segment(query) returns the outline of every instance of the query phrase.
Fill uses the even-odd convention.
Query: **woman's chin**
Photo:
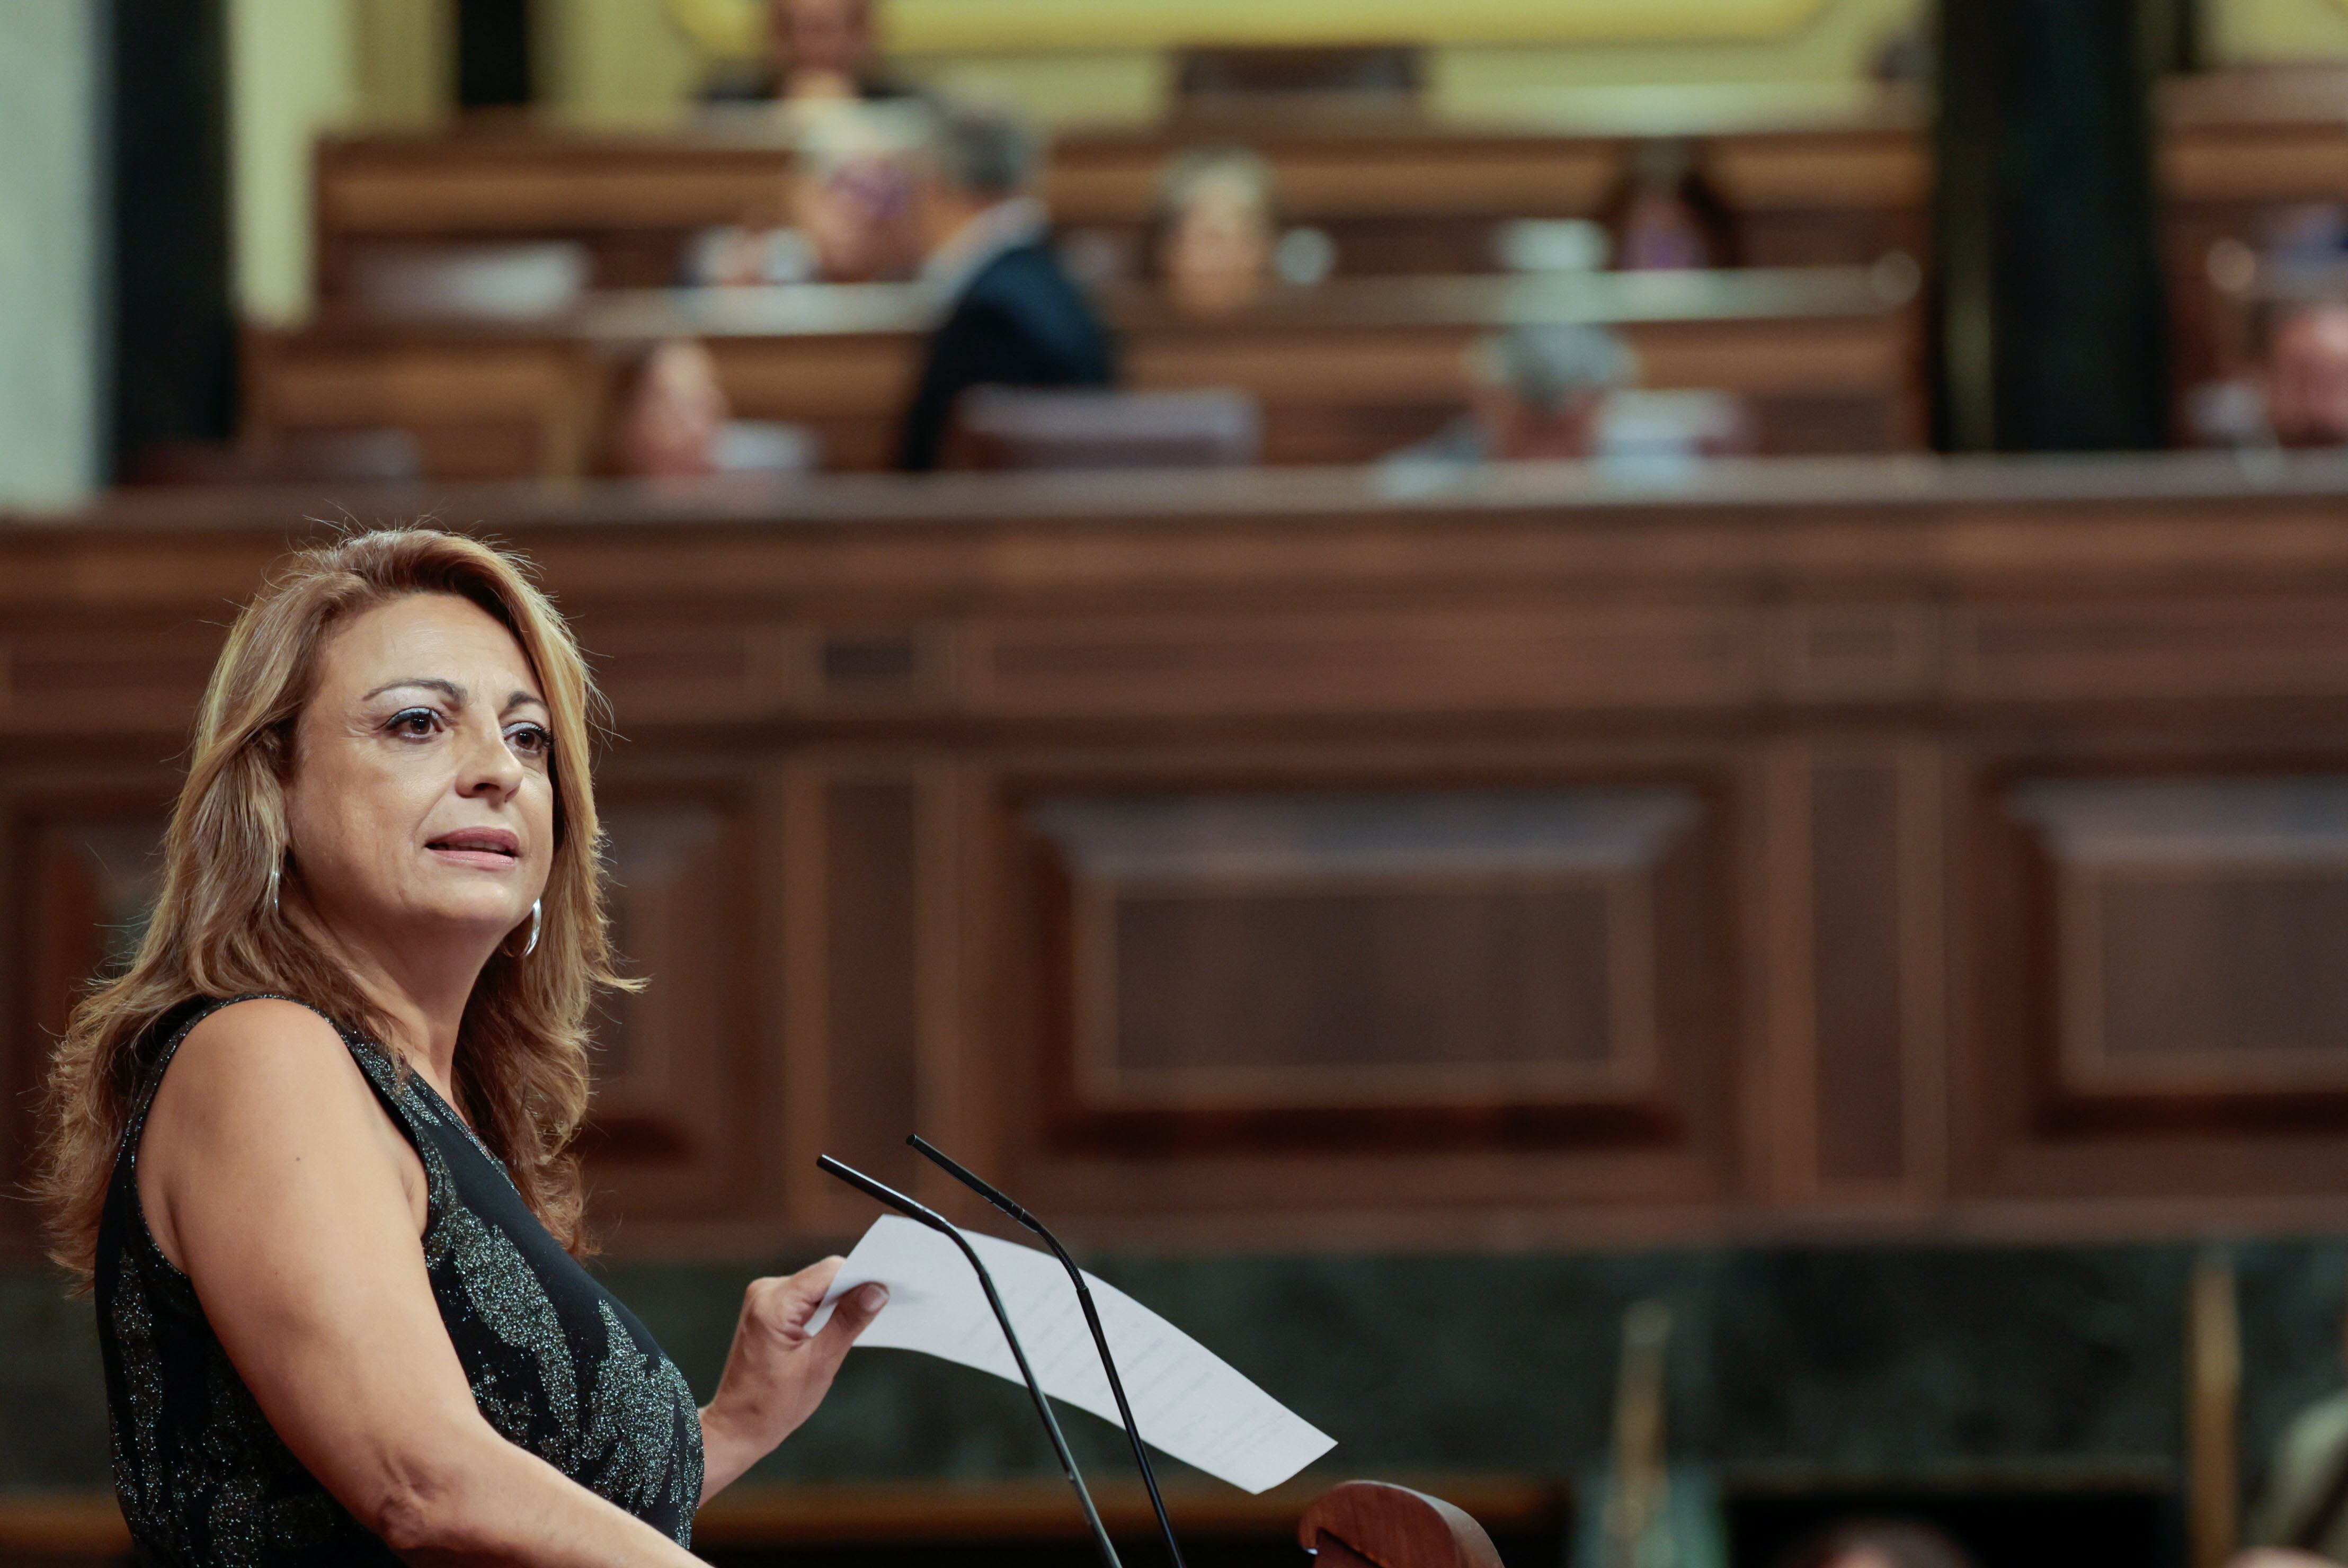
[[[528,925],[530,912],[526,904],[518,912],[501,903],[494,906],[470,903],[454,905],[438,905],[418,911],[409,924],[453,943],[462,941],[494,946],[518,929]]]

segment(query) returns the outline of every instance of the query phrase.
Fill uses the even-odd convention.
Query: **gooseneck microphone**
[[[959,1248],[976,1274],[1066,1477],[1075,1491],[1105,1568],[1123,1568],[1043,1389],[1033,1370],[988,1270],[964,1235],[946,1219],[912,1199],[825,1154],[817,1161],[820,1169],[907,1217],[943,1234]]]
[[[965,1185],[1016,1223],[1041,1238],[1068,1274],[1094,1340],[1174,1568],[1186,1567],[1093,1298],[1079,1267],[1053,1233],[1019,1203],[956,1161],[916,1133],[908,1136],[909,1145]]]

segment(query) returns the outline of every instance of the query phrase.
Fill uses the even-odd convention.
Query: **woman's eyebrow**
[[[517,707],[524,706],[534,706],[543,710],[551,712],[544,700],[530,691],[518,688],[509,696],[502,712],[510,714]]]
[[[386,693],[404,687],[419,687],[438,692],[460,707],[468,701],[467,689],[456,683],[440,677],[406,677],[382,686],[367,693],[362,700],[370,700]]]

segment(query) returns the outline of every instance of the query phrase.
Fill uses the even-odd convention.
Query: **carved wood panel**
[[[2062,1095],[2087,1100],[2151,1097],[2242,1101],[2348,1095],[2348,777],[2034,781],[2013,791],[2012,810],[2035,836],[2048,882],[2054,931],[2054,1082]]]
[[[2337,956],[2348,940],[2348,774],[2162,771],[2116,760],[2096,771],[1991,771],[1982,781],[1962,892],[1969,908],[1957,1126],[1960,1195],[2106,1202],[2119,1211],[2153,1202],[2302,1204],[2348,1190],[2348,975]]]
[[[1498,1150],[1548,1150],[1583,1169],[1581,1181],[1661,1198],[1717,1180],[1728,1153],[1725,1088],[1732,1048],[1720,803],[1694,783],[1528,787],[1121,792],[1042,789],[1019,800],[1007,825],[1021,875],[1007,894],[1032,1000],[1011,1027],[1035,1031],[1035,1089],[1020,1096],[1065,1191],[1077,1188],[1074,1169],[1123,1168],[1086,1196],[1102,1201],[1158,1171],[1164,1191],[1308,1157],[1319,1203],[1350,1156],[1375,1149],[1388,1156],[1383,1173],[1338,1203],[1407,1207],[1454,1182],[1487,1181],[1468,1169]],[[1416,1189],[1413,1178],[1439,1169],[1447,1180]],[[1512,1172],[1537,1181],[1538,1158]]]

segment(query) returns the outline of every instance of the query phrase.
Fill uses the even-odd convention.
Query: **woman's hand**
[[[704,1502],[773,1449],[808,1418],[824,1398],[848,1349],[887,1303],[886,1288],[870,1283],[842,1298],[820,1332],[809,1335],[807,1326],[845,1260],[833,1255],[788,1276],[759,1278],[748,1286],[737,1329],[716,1395],[701,1414],[705,1449]]]

